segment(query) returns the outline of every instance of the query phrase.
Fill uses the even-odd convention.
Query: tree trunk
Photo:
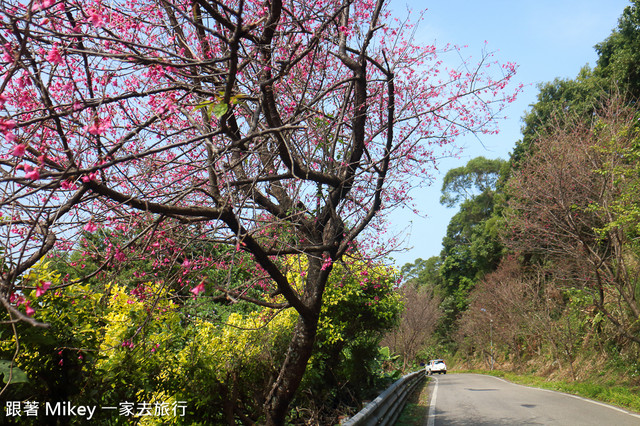
[[[309,359],[311,355],[316,334],[318,319],[317,315],[314,320],[305,319],[301,316],[297,323],[290,343],[287,352],[286,357],[279,374],[267,398],[264,406],[267,426],[279,426],[284,425],[289,406],[302,379]]]

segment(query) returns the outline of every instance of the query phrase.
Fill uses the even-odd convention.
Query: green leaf
[[[0,372],[3,376],[3,382],[6,383],[10,380],[8,379],[11,378],[11,383],[28,383],[28,378],[24,371],[19,368],[15,366],[12,367],[12,362],[8,360],[0,360]]]
[[[208,107],[214,103],[211,101],[206,101],[202,103],[195,106],[194,109],[194,110],[198,110],[203,108]]]
[[[211,111],[215,117],[219,119],[220,118],[228,111],[228,105],[224,103],[219,103],[212,106]]]
[[[379,350],[380,355],[384,358],[387,359],[390,357],[390,351],[389,347],[385,346],[386,347],[380,347]]]
[[[247,98],[248,96],[245,94],[239,93],[241,94],[238,94],[231,96],[230,101],[230,103],[234,105],[239,104],[243,101],[242,100]]]

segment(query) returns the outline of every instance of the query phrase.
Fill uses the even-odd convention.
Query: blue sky
[[[464,165],[469,159],[479,156],[507,159],[516,141],[521,138],[521,119],[528,106],[536,101],[537,85],[557,78],[574,78],[585,64],[594,65],[597,57],[593,46],[606,38],[616,26],[624,7],[630,4],[628,0],[541,0],[535,1],[493,0],[477,1],[471,0],[425,1],[392,0],[391,5],[394,15],[405,17],[407,8],[417,11],[427,8],[425,18],[416,35],[416,41],[441,45],[449,43],[467,47],[464,55],[479,58],[487,42],[487,50],[496,52],[496,59],[502,62],[515,62],[519,65],[516,83],[525,83],[525,88],[516,101],[504,112],[508,118],[500,123],[501,134],[483,138],[481,143],[474,137],[465,137],[457,142],[465,147],[461,159],[445,159],[439,165],[435,183],[427,188],[416,190],[413,194],[420,216],[414,214],[408,209],[398,209],[391,214],[391,232],[404,235],[406,251],[392,254],[397,266],[401,266],[418,258],[426,259],[440,253],[442,240],[449,220],[456,212],[457,208],[447,209],[439,204],[442,179],[447,170]]]

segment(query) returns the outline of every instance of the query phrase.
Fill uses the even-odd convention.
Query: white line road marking
[[[432,376],[433,380],[435,380],[435,384],[430,403],[429,410],[425,426],[434,426],[435,422],[435,409],[437,396],[438,384],[438,379],[434,376]]]
[[[593,400],[579,396],[567,393],[553,390],[540,388],[531,386],[527,386],[511,382],[499,377],[490,376],[507,383],[522,387],[531,389],[535,389],[552,393],[556,393],[568,396],[573,398],[592,403],[593,404],[609,408],[629,415],[635,417],[640,418],[640,414],[637,414],[615,406],[601,402]],[[432,424],[428,426],[433,426]]]

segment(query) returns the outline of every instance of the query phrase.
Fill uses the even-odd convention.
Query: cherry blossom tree
[[[250,299],[253,303],[295,309],[300,315],[284,362],[264,404],[266,424],[282,424],[312,351],[325,285],[333,266],[360,241],[376,242],[387,208],[407,201],[414,177],[429,174],[438,150],[463,132],[495,132],[495,117],[517,91],[505,88],[516,68],[511,64],[500,65],[487,53],[475,64],[465,60],[457,69],[445,68],[439,56],[457,48],[414,45],[410,37],[414,27],[393,19],[383,0],[262,1],[258,0],[125,0],[116,2],[65,0],[0,0],[0,131],[5,139],[0,150],[0,236],[4,250],[0,300],[13,319],[38,324],[20,302],[20,290],[36,286],[22,278],[29,269],[54,252],[74,249],[81,234],[98,232],[104,238],[100,245],[82,247],[104,266],[124,264],[132,255],[171,261],[192,274],[179,283],[194,295],[213,290],[211,282],[192,278],[197,267],[220,261],[188,250],[195,242],[230,246],[226,264],[251,257],[264,298],[249,298],[240,288],[216,287],[229,297]],[[302,288],[287,279],[288,263],[280,259],[293,254],[307,257]]]

